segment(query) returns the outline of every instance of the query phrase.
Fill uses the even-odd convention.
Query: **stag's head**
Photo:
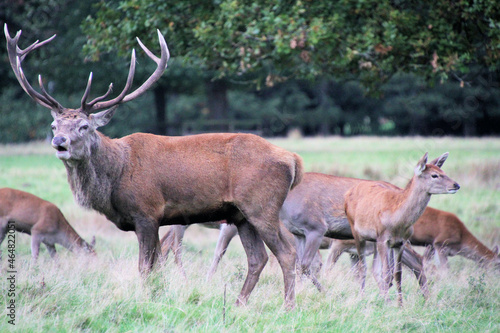
[[[98,127],[106,125],[112,117],[118,105],[125,103],[138,97],[148,90],[161,76],[165,70],[170,56],[167,45],[159,30],[158,35],[161,52],[161,58],[156,57],[137,37],[138,44],[150,58],[157,64],[157,68],[149,78],[136,90],[129,92],[132,85],[135,69],[135,50],[132,51],[129,73],[125,86],[121,93],[113,99],[107,99],[112,91],[112,83],[105,94],[87,102],[90,93],[92,80],[92,72],[90,74],[85,91],[82,98],[80,107],[76,109],[65,108],[47,92],[43,84],[42,78],[39,74],[38,80],[41,92],[36,91],[27,80],[22,70],[21,63],[30,52],[54,39],[55,35],[42,42],[36,41],[25,49],[20,49],[18,45],[21,34],[20,30],[12,39],[5,23],[4,30],[7,41],[7,49],[11,66],[21,86],[34,101],[50,110],[54,120],[51,125],[54,136],[51,145],[57,150],[56,156],[62,160],[80,160],[89,156],[93,144],[98,138],[96,131]]]
[[[423,157],[419,161],[414,171],[414,177],[420,186],[423,186],[425,191],[430,194],[455,194],[460,188],[459,184],[445,174],[441,167],[446,160],[449,154],[447,152],[432,161],[428,163],[428,153],[425,153]]]

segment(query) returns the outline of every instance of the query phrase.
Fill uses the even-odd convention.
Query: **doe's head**
[[[428,194],[455,194],[460,188],[459,184],[454,180],[447,176],[441,168],[450,153],[446,152],[437,158],[428,163],[428,153],[425,153],[423,157],[419,161],[414,171],[414,178],[424,189]]]

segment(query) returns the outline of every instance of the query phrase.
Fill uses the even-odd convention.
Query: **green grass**
[[[297,281],[297,305],[295,310],[288,312],[283,309],[283,280],[278,264],[272,262],[267,265],[246,307],[235,307],[234,303],[243,283],[246,270],[246,259],[240,241],[234,240],[211,282],[204,281],[219,232],[193,226],[186,233],[183,259],[188,278],[183,278],[171,258],[145,281],[141,280],[137,268],[138,249],[136,235],[120,231],[99,214],[83,210],[75,204],[67,183],[65,170],[61,162],[55,158],[47,142],[27,145],[0,146],[0,186],[17,188],[33,193],[58,205],[79,234],[87,240],[96,235],[98,257],[77,257],[58,246],[59,260],[51,261],[46,250],[42,248],[37,265],[30,265],[30,236],[16,234],[16,327],[9,326],[6,307],[8,286],[6,278],[6,244],[1,244],[4,255],[0,285],[0,331],[41,332],[313,332],[321,331],[338,332],[498,332],[500,328],[500,288],[497,271],[480,269],[471,261],[458,257],[450,258],[450,271],[446,274],[430,274],[430,299],[424,303],[414,278],[405,270],[403,277],[404,308],[397,308],[395,300],[395,290],[391,290],[392,301],[386,304],[380,296],[374,279],[369,277],[364,295],[360,295],[358,283],[349,269],[348,257],[343,257],[332,271],[319,276],[326,291],[319,294],[309,281]],[[432,159],[447,150],[450,155],[443,168],[447,174],[461,184],[462,188],[456,195],[433,196],[431,206],[456,213],[476,236],[489,246],[500,242],[500,139],[353,138],[315,138],[311,139],[276,139],[271,141],[303,156],[306,170],[390,181],[403,187],[411,176],[414,165],[426,150]],[[224,308],[224,289],[227,293]]]

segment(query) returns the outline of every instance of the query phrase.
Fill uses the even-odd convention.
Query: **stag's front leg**
[[[247,256],[248,266],[248,273],[242,289],[235,305],[244,305],[246,304],[250,294],[254,288],[259,278],[261,272],[267,263],[268,257],[262,240],[252,225],[251,225],[246,221],[238,225],[238,231],[243,246]]]
[[[144,220],[139,221],[136,225],[136,229],[135,231],[138,239],[139,245],[139,270],[142,275],[145,276],[149,274],[153,268],[157,260],[161,254],[161,250],[159,238],[159,225],[149,220]]]

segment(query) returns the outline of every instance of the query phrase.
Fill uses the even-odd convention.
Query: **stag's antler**
[[[135,69],[135,50],[132,50],[131,61],[128,77],[123,91],[116,97],[107,101],[102,101],[112,92],[112,83],[105,94],[87,103],[87,99],[90,93],[92,78],[92,73],[90,73],[87,85],[81,101],[81,112],[88,115],[97,111],[130,101],[138,97],[148,90],[161,76],[167,67],[167,63],[170,57],[169,51],[163,35],[157,30],[161,52],[161,58],[156,57],[137,37],[138,43],[147,55],[157,64],[157,68],[147,80],[138,88],[131,93],[127,94],[132,85]],[[64,109],[55,99],[48,94],[43,85],[41,77],[39,75],[39,83],[42,94],[33,89],[25,77],[21,67],[21,63],[29,52],[51,41],[56,35],[40,43],[37,41],[22,51],[18,46],[18,42],[21,34],[21,30],[17,32],[15,37],[11,38],[6,25],[5,23],[4,30],[7,41],[7,46],[10,62],[17,79],[24,90],[38,103],[55,111]]]
[[[21,65],[22,62],[28,53],[39,47],[44,45],[56,37],[56,34],[40,43],[38,40],[25,49],[23,50],[18,47],[18,42],[22,32],[20,29],[13,38],[11,38],[6,23],[4,26],[4,31],[7,41],[7,49],[10,63],[15,75],[21,86],[29,96],[33,98],[38,103],[48,108],[52,109],[61,110],[62,106],[54,98],[49,95],[43,87],[41,75],[39,78],[39,82],[42,89],[42,94],[33,89],[27,80],[22,70]]]

